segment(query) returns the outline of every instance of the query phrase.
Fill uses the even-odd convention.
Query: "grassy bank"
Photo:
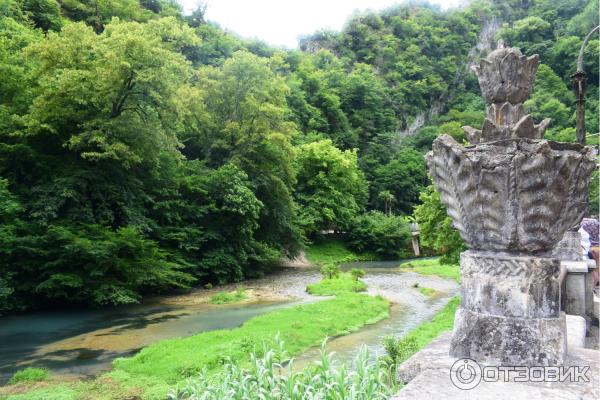
[[[343,242],[343,241],[338,238],[332,238],[328,237],[317,240],[306,249],[306,258],[313,264],[319,265],[324,264],[337,264],[358,261],[366,261],[377,260],[378,258],[376,254],[368,253],[357,253],[347,248]]]
[[[439,263],[439,259],[435,258],[436,259],[431,259],[413,260],[402,263],[399,267],[401,271],[404,270],[413,272],[424,275],[433,275],[444,278],[452,279],[460,283],[460,269],[459,265],[448,265]]]
[[[354,279],[349,273],[341,273],[338,278],[323,279],[318,283],[307,286],[307,292],[313,295],[322,296],[338,295],[343,293],[352,292],[361,292],[367,290],[367,286],[363,281]]]
[[[398,366],[428,344],[434,339],[444,332],[451,330],[453,326],[455,313],[460,301],[460,297],[454,297],[447,303],[445,307],[434,316],[432,320],[421,324],[411,331],[401,339],[397,339],[393,336],[384,337],[383,345],[386,351],[385,355],[380,357],[378,360],[390,370],[392,376],[397,376],[397,372]],[[400,381],[400,386],[404,383]]]
[[[452,298],[445,307],[436,314],[431,321],[425,322],[421,324],[407,334],[402,340],[413,341],[417,344],[417,351],[425,346],[442,333],[451,330],[453,327],[455,313],[460,301],[460,297],[457,296]]]
[[[221,370],[224,363],[230,359],[242,364],[248,363],[251,352],[261,348],[264,340],[272,340],[278,333],[285,344],[285,349],[290,356],[297,355],[311,347],[320,344],[324,338],[347,334],[389,316],[389,302],[382,298],[353,293],[344,293],[335,298],[296,306],[255,317],[236,329],[205,332],[194,336],[160,341],[143,349],[132,358],[121,358],[114,361],[112,371],[92,381],[80,381],[72,383],[55,384],[50,387],[44,387],[22,394],[3,397],[12,400],[24,400],[118,399],[125,398],[164,399],[169,388],[204,369],[210,374]]]
[[[445,307],[434,316],[432,320],[421,324],[400,339],[389,337],[384,340],[384,346],[388,355],[385,359],[393,365],[398,365],[405,361],[441,334],[453,328],[455,312],[460,302],[460,298],[458,296],[451,299]],[[391,358],[388,356],[392,354]]]

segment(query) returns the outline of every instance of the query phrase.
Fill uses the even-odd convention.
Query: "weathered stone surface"
[[[521,139],[485,143],[465,148],[448,135],[442,135],[434,142],[432,151],[427,156],[428,165],[442,201],[447,207],[454,224],[469,247],[475,249],[520,252],[531,254],[546,254],[562,238],[566,230],[581,220],[586,209],[588,184],[595,165],[594,149],[574,144],[565,144],[541,140]]]
[[[558,279],[560,268],[559,260],[551,258],[516,256],[504,253],[466,251],[461,254],[462,291],[461,304],[455,317],[454,331],[452,339],[451,355],[460,358],[471,358],[483,363],[495,365],[560,365],[563,361],[566,348],[566,340],[564,315],[560,311],[560,283]]]
[[[549,258],[521,257],[485,252],[467,251],[461,254],[462,294],[462,302],[461,307],[475,313],[486,314],[497,316],[543,318],[555,318],[559,316],[560,308],[560,283],[558,279],[560,264],[558,260]]]
[[[457,358],[470,358],[482,363],[492,365],[533,366],[547,366],[563,364],[566,350],[565,320],[563,314],[555,318],[506,317],[473,312],[460,307],[456,312],[454,328],[450,350],[450,355]]]
[[[544,400],[567,399],[571,400],[594,399],[600,398],[600,378],[598,352],[593,350],[580,348],[569,348],[569,352],[565,359],[565,366],[590,366],[587,376],[590,382],[516,382],[512,380],[508,382],[489,382],[483,381],[472,390],[462,390],[453,385],[450,379],[450,368],[457,359],[448,355],[450,347],[450,332],[442,335],[410,358],[399,367],[399,380],[406,383],[403,389],[391,400],[451,399],[461,400],[470,399],[482,400],[493,399],[504,400],[508,398],[515,400]]]
[[[536,72],[540,62],[537,54],[529,57],[524,55],[516,48],[506,48],[502,47],[490,53],[486,59],[482,59],[479,66],[474,66],[473,69],[478,78],[482,92],[487,103],[500,103],[509,102],[513,104],[522,103],[530,96],[532,90]]]
[[[576,315],[583,317],[588,317],[592,309],[593,294],[591,290],[592,285],[591,278],[591,274],[589,271],[587,262],[583,260],[579,261],[563,261],[562,264],[565,268],[567,272],[564,281],[563,290],[563,294],[564,311],[569,314]]]
[[[584,317],[577,315],[572,315],[566,314],[567,343],[567,349],[581,348],[585,348],[585,342],[587,327],[587,323]]]
[[[488,108],[487,115],[483,123],[482,129],[478,130],[469,126],[464,126],[463,129],[467,134],[471,144],[477,144],[481,142],[487,142],[500,140],[524,138],[533,139],[542,139],[546,129],[550,123],[550,119],[545,119],[539,124],[535,124],[531,115],[526,115],[522,103],[513,106],[509,101],[501,104],[491,104]]]
[[[552,256],[560,260],[569,261],[577,261],[582,260],[581,241],[581,235],[577,230],[573,230],[569,229],[565,233],[562,238],[555,246],[552,252]]]

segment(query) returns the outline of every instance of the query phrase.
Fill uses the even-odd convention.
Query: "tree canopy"
[[[264,274],[284,256],[294,256],[321,231],[338,230],[350,246],[388,258],[403,256],[409,247],[407,222],[412,214],[421,225],[421,238],[428,253],[444,253],[452,261],[463,247],[427,177],[424,156],[437,136],[445,132],[464,143],[463,125],[480,126],[485,110],[476,78],[468,72],[468,65],[485,56],[489,43],[500,38],[527,54],[540,53],[541,62],[533,94],[526,106],[536,120],[553,117],[547,138],[574,141],[574,98],[569,84],[578,50],[585,34],[598,23],[598,4],[592,0],[480,0],[448,12],[422,2],[395,6],[379,12],[367,11],[353,15],[340,32],[322,31],[302,38],[298,50],[276,49],[260,41],[241,38],[205,20],[203,6],[185,16],[175,0],[0,0],[0,273],[0,312],[69,303],[105,305],[138,302],[145,294],[184,289],[194,285],[237,281]],[[597,134],[599,40],[591,40],[585,52],[588,82],[586,133]],[[592,188],[590,203],[597,205],[597,185]]]

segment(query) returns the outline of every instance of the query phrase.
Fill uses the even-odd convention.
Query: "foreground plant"
[[[386,336],[383,341],[383,345],[386,352],[384,356],[379,357],[379,361],[385,369],[391,371],[391,376],[396,377],[398,366],[409,358],[420,349],[419,348],[415,338],[410,336],[399,339],[392,336]]]
[[[169,400],[205,400],[220,399],[243,400],[310,400],[314,399],[333,400],[368,400],[387,399],[398,389],[390,370],[382,367],[380,363],[373,363],[366,347],[362,347],[351,368],[343,364],[334,363],[330,354],[326,354],[324,348],[325,342],[322,343],[320,360],[299,372],[293,372],[293,359],[288,359],[283,342],[277,338],[275,348],[263,349],[261,357],[256,352],[252,354],[250,365],[246,369],[230,359],[225,363],[223,372],[210,378],[204,370],[198,377],[187,380],[183,386],[171,390],[168,395]]]
[[[355,281],[359,281],[358,280],[366,275],[366,271],[364,269],[356,268],[352,268],[350,272],[351,275]]]
[[[41,368],[29,367],[22,370],[17,371],[11,378],[8,384],[26,383],[30,383],[42,381],[48,379],[49,373],[47,369]]]

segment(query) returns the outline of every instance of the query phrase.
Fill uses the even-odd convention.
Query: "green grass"
[[[210,297],[209,302],[213,304],[229,304],[239,302],[247,299],[248,297],[246,293],[243,288],[239,288],[234,291],[230,292],[223,291],[215,294]]]
[[[366,291],[367,286],[362,280],[356,280],[348,273],[342,273],[338,278],[324,279],[317,283],[307,286],[307,292],[313,295],[322,296],[338,295],[343,293],[354,292],[359,292]]]
[[[337,238],[324,238],[308,246],[306,250],[306,258],[312,263],[317,265],[330,263],[335,264],[358,261],[366,261],[379,259],[375,254],[367,253],[358,254],[349,249],[344,245],[343,241]]]
[[[11,378],[8,384],[26,383],[30,383],[44,381],[49,377],[49,373],[47,369],[31,367],[29,367],[22,370],[17,371]]]
[[[456,296],[451,299],[446,306],[435,315],[432,320],[421,324],[411,331],[400,340],[400,346],[406,348],[410,348],[410,352],[405,354],[403,358],[406,359],[428,344],[442,333],[450,330],[453,328],[455,312],[460,302],[460,297]]]
[[[4,396],[0,393],[0,399],[5,400],[5,399],[12,400],[71,400],[84,398],[84,391],[82,391],[78,394],[79,391],[74,388],[67,385],[55,385],[30,391],[25,393],[8,395]],[[96,400],[99,397],[87,397]]]
[[[274,311],[251,319],[238,328],[205,332],[194,336],[160,341],[143,349],[133,357],[116,359],[113,363],[113,370],[91,381],[80,381],[36,389],[24,394],[16,394],[6,398],[10,400],[56,399],[65,400],[88,398],[97,400],[104,399],[138,398],[145,399],[164,399],[169,388],[205,369],[211,374],[221,371],[224,364],[230,359],[245,365],[253,351],[261,349],[265,340],[271,346],[277,334],[285,343],[285,349],[289,356],[293,356],[321,343],[324,338],[345,335],[389,316],[389,302],[380,296],[371,296],[355,293],[345,293],[334,298]]]
[[[433,275],[444,278],[454,279],[455,281],[460,283],[460,268],[457,264],[452,265],[440,264],[438,258],[432,259],[412,260],[403,263],[399,265],[400,270],[407,270],[424,275]]]
[[[134,357],[117,359],[113,363],[115,370],[147,377],[155,377],[162,381],[173,383],[195,374],[203,368],[210,370],[217,370],[228,357],[241,362],[247,361],[250,353],[266,339],[273,339],[278,332],[290,355],[295,355],[319,343],[324,337],[342,335],[356,330],[366,324],[388,317],[389,313],[389,304],[385,299],[358,294],[344,294],[333,299],[296,306],[255,317],[236,329],[206,332],[187,338],[164,340],[145,348]]]
[[[418,289],[420,293],[427,297],[431,297],[438,293],[435,289],[424,287],[419,287]]]
[[[397,392],[396,374],[382,363],[372,362],[372,358],[366,347],[360,350],[351,364],[334,362],[331,354],[326,354],[324,343],[321,348],[319,360],[311,362],[309,366],[295,372],[290,365],[282,371],[279,361],[289,359],[284,351],[279,350],[284,347],[282,341],[277,341],[276,346],[252,356],[253,360],[246,368],[234,363],[227,363],[223,372],[213,376],[199,375],[178,386],[169,392],[169,399],[189,400],[206,399],[229,399],[234,396],[238,399],[285,400],[297,400],[301,398],[307,400],[337,399],[350,400],[387,400]]]

